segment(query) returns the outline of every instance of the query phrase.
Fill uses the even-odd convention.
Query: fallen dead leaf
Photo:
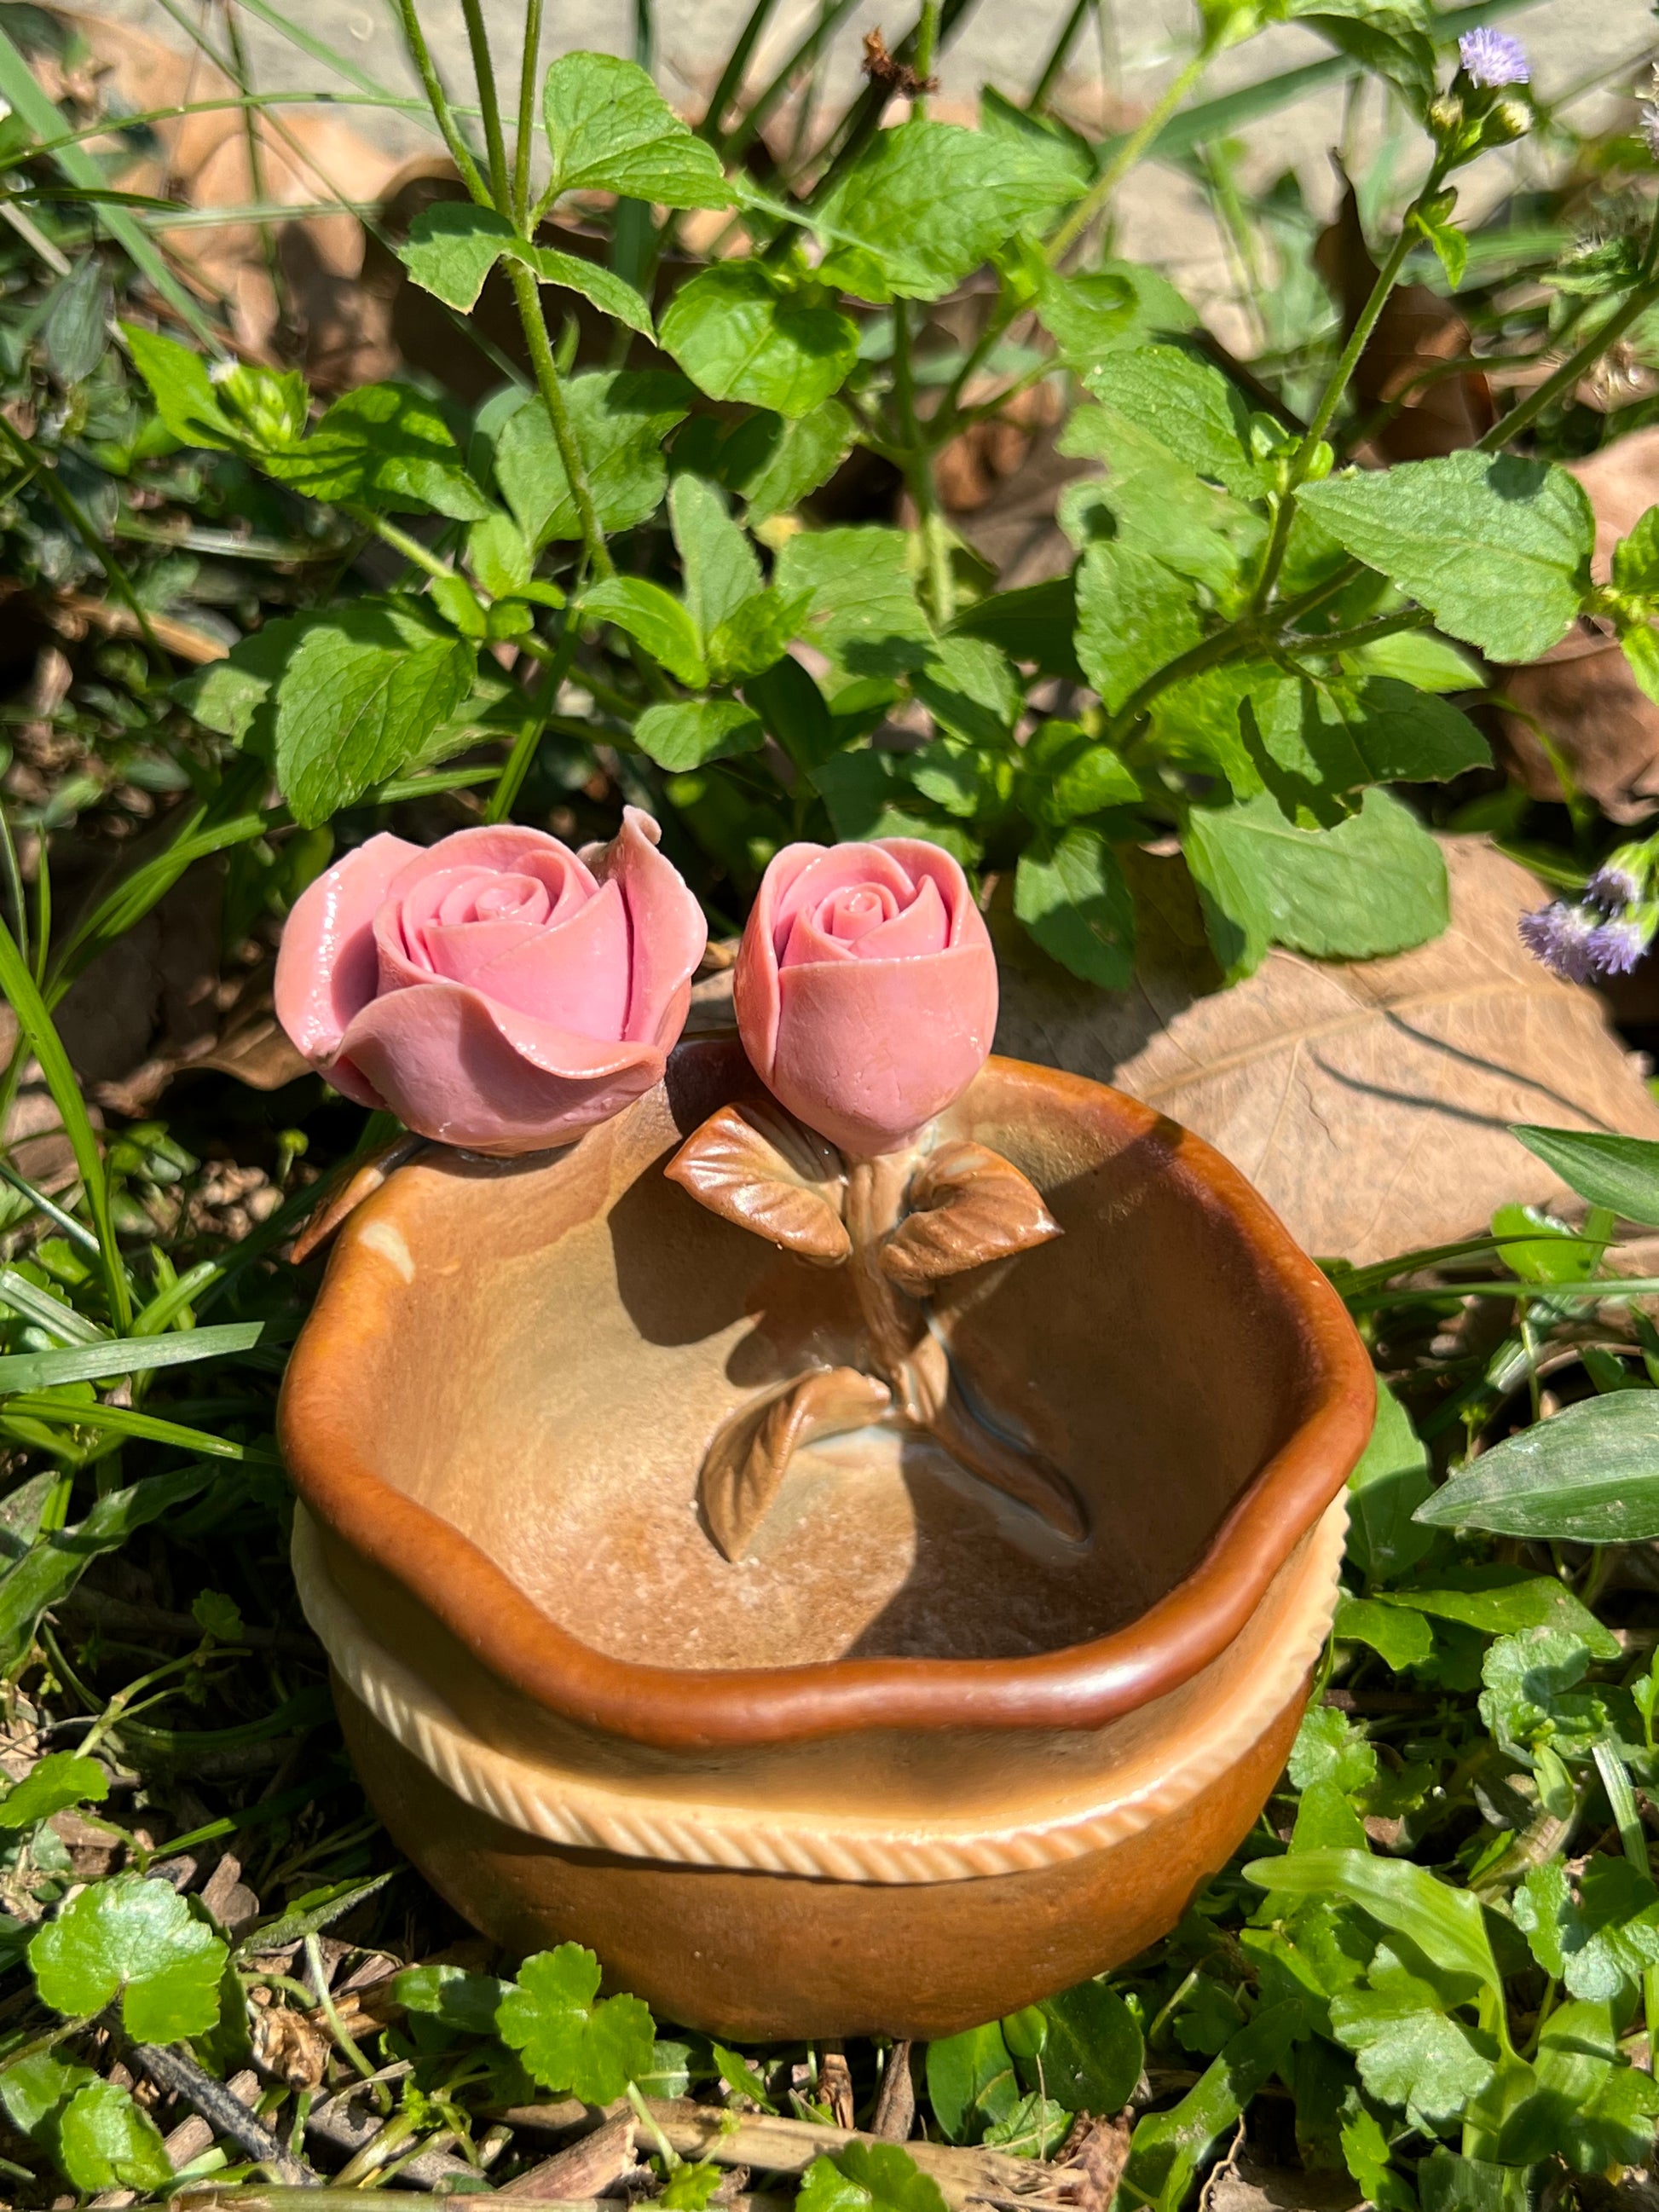
[[[1132,992],[1105,995],[1058,969],[1012,921],[1003,896],[992,904],[1003,983],[996,1049],[1115,1084],[1210,1140],[1249,1176],[1307,1249],[1363,1262],[1479,1231],[1500,1203],[1559,1203],[1569,1195],[1554,1175],[1507,1133],[1510,1122],[1532,1121],[1659,1139],[1659,1107],[1613,1035],[1595,993],[1557,981],[1528,956],[1516,938],[1517,918],[1545,896],[1532,876],[1479,839],[1443,840],[1451,881],[1453,924],[1443,937],[1409,952],[1372,963],[1325,963],[1274,950],[1251,979],[1221,992],[1193,921],[1183,929],[1179,861],[1141,862],[1163,894],[1161,919],[1143,944],[1144,975]]]
[[[1510,775],[1534,798],[1559,801],[1565,795],[1553,751],[1575,787],[1620,823],[1644,820],[1659,804],[1659,708],[1638,687],[1609,623],[1587,617],[1540,661],[1503,672],[1498,685],[1520,711],[1499,716],[1498,746]],[[1597,523],[1592,574],[1599,583],[1608,580],[1613,546],[1659,498],[1659,427],[1632,433],[1570,467],[1589,495]]]
[[[1216,2171],[1202,2197],[1204,2212],[1347,2212],[1362,2203],[1362,2192],[1346,2172],[1285,2168],[1260,2165],[1242,2154]]]

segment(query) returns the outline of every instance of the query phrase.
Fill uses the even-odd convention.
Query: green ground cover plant
[[[1656,2134],[1659,1455],[1659,1285],[1616,1257],[1619,1225],[1659,1226],[1659,1158],[1639,1140],[1522,1133],[1584,1201],[1576,1224],[1508,1209],[1470,1243],[1330,1270],[1377,1358],[1377,1431],[1355,1479],[1345,1594],[1305,1725],[1260,1828],[1164,1942],[1119,1973],[933,2046],[729,2050],[651,2016],[573,1944],[521,1962],[488,1958],[394,1856],[343,1762],[320,1658],[292,1606],[274,1395],[319,1272],[287,1255],[319,1191],[396,1133],[302,1075],[263,1093],[203,1073],[139,1111],[78,1073],[74,987],[210,878],[224,951],[261,945],[329,858],[371,835],[516,818],[604,835],[625,800],[648,806],[721,938],[735,933],[766,860],[791,838],[921,835],[957,853],[1052,959],[1094,986],[1127,984],[1148,897],[1134,855],[1179,849],[1221,975],[1243,979],[1275,945],[1326,959],[1399,951],[1445,926],[1441,826],[1488,828],[1539,862],[1564,894],[1532,934],[1567,973],[1630,967],[1654,935],[1653,857],[1579,803],[1542,808],[1501,784],[1473,713],[1585,619],[1611,626],[1651,696],[1659,560],[1650,514],[1595,581],[1589,502],[1561,464],[1651,420],[1651,396],[1596,408],[1585,390],[1611,357],[1642,371],[1659,346],[1655,155],[1638,134],[1588,137],[1534,93],[1495,3],[1436,14],[1413,0],[1206,1],[1168,94],[1127,130],[1092,138],[1055,111],[1067,34],[1020,96],[988,90],[974,127],[940,118],[928,81],[967,8],[931,0],[845,112],[772,129],[846,10],[835,6],[772,83],[750,81],[770,5],[759,1],[699,120],[678,117],[636,58],[541,53],[538,6],[500,84],[475,6],[471,91],[443,88],[410,0],[400,25],[459,183],[400,242],[406,276],[456,322],[504,279],[522,347],[476,406],[416,371],[317,403],[297,369],[246,357],[155,243],[170,210],[118,183],[146,118],[66,112],[34,74],[64,34],[16,6],[0,21],[0,591],[33,647],[42,610],[83,610],[63,685],[12,702],[0,856],[0,989],[13,1021],[0,1103],[41,1109],[0,1157],[0,1650],[8,1686],[0,1816],[0,2176],[21,2205],[177,2190],[493,2189],[541,2153],[526,2106],[627,2100],[665,2203],[701,2209],[731,2168],[745,2114],[889,2123],[915,2070],[916,2139],[825,2145],[793,2170],[808,2212],[942,2212],[922,2142],[1000,2152],[1085,2204],[1181,2211],[1209,2173],[1271,2172],[1399,2212],[1637,2202]],[[1390,118],[1384,151],[1355,176],[1375,266],[1350,317],[1310,274],[1316,224],[1294,177],[1249,194],[1233,132],[1315,81],[1346,82]],[[1366,349],[1404,282],[1450,294],[1507,406],[1467,450],[1358,468],[1405,398],[1363,396]],[[1062,574],[1002,590],[941,493],[945,457],[1038,392],[1075,477],[1057,498]],[[1114,251],[1116,189],[1148,159],[1200,182],[1237,252],[1259,343],[1241,361],[1161,273]],[[1286,17],[1321,36],[1328,58],[1226,98],[1203,97],[1211,61]],[[1525,141],[1536,160],[1490,216],[1459,225],[1470,166]],[[674,2148],[678,2100],[726,2111],[732,2157]],[[164,2145],[192,2109],[208,2139]]]

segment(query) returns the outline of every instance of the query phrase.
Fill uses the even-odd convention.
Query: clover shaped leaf
[[[652,2069],[655,2027],[647,2005],[629,1995],[599,2000],[600,1967],[592,1952],[569,1942],[528,1959],[496,2011],[496,2026],[502,2040],[519,2051],[527,2069],[550,2091],[572,2094],[586,2102],[603,2105],[625,2094],[630,2081]]]
[[[86,1888],[32,1940],[28,1954],[40,1997],[63,2014],[88,2015],[98,2013],[120,1993],[123,2022],[129,2034],[138,2041],[167,2043],[206,2032],[217,2023],[220,2006],[219,1980],[227,1956],[226,1947],[165,1881],[125,1874]]]

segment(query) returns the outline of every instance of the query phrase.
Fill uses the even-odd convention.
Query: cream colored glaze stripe
[[[923,1836],[904,1824],[823,1814],[761,1817],[744,1808],[690,1801],[651,1799],[499,1752],[475,1736],[428,1688],[370,1637],[328,1574],[310,1516],[296,1510],[292,1560],[303,1609],[342,1679],[381,1725],[466,1803],[507,1825],[554,1843],[666,1862],[823,1878],[904,1884],[965,1879],[1054,1865],[1119,1842],[1181,1808],[1247,1751],[1284,1709],[1322,1648],[1334,1607],[1347,1518],[1345,1496],[1322,1516],[1299,1573],[1304,1588],[1323,1589],[1294,1638],[1268,1656],[1225,1728],[1207,1730],[1180,1765],[1107,1802],[1060,1809],[1044,1821],[997,1830],[941,1820]]]

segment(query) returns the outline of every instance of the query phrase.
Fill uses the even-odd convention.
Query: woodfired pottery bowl
[[[507,1163],[431,1149],[349,1218],[283,1389],[282,1440],[299,1493],[294,1558],[304,1608],[331,1654],[345,1735],[372,1800],[407,1855],[468,1919],[517,1952],[576,1938],[663,2017],[735,2038],[945,2034],[1001,2014],[1125,1960],[1164,1933],[1246,1832],[1280,1771],[1331,1617],[1345,1524],[1342,1490],[1375,1413],[1370,1366],[1335,1294],[1241,1176],[1204,1143],[1118,1092],[1063,1074],[996,1058],[937,1127],[1005,1153],[1037,1184],[1066,1233],[1042,1249],[958,1276],[935,1301],[936,1322],[970,1392],[1071,1477],[1093,1523],[1080,1547],[958,1471],[930,1441],[872,1428],[811,1447],[794,1461],[754,1556],[728,1563],[698,1522],[696,1474],[708,1440],[739,1404],[808,1364],[857,1358],[860,1319],[845,1273],[813,1268],[705,1210],[661,1173],[672,1149],[718,1105],[762,1095],[735,1041],[683,1044],[662,1087],[570,1148]]]

